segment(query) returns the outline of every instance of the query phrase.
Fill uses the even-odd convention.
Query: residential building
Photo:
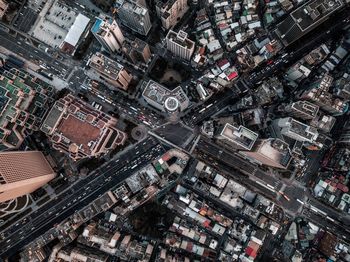
[[[12,69],[9,71],[5,71],[0,77],[0,150],[11,149],[18,149],[29,132],[39,130],[43,118],[49,106],[53,101],[52,98],[54,91],[53,87],[49,85],[45,82],[27,73],[25,73],[16,69]]]
[[[2,0],[0,0],[0,19],[2,19],[6,12],[9,6],[10,5],[6,2],[8,1]]]
[[[284,169],[288,168],[289,165],[292,159],[292,154],[288,144],[280,139],[272,138],[267,139],[259,139],[255,144],[251,151],[243,151],[242,154],[248,157],[254,161],[260,164],[273,167]]]
[[[122,65],[115,61],[107,57],[100,53],[97,53],[92,55],[88,61],[87,65],[97,72],[97,73],[101,77],[107,82],[114,86],[124,90],[127,90],[130,83],[132,79],[132,75],[127,72]]]
[[[58,100],[51,109],[43,123],[40,130],[49,136],[54,148],[69,155],[74,160],[78,160],[89,157],[97,157],[102,155],[124,143],[126,139],[126,134],[115,127],[117,119],[101,111],[96,109],[79,99],[70,94]]]
[[[309,89],[302,94],[300,98],[312,101],[316,104],[322,109],[327,112],[334,115],[340,115],[346,113],[348,109],[348,103],[338,98],[334,98],[330,92],[329,94],[329,89],[333,82],[333,77],[327,74],[324,75],[324,76],[312,84]]]
[[[162,27],[166,29],[167,30],[175,26],[187,11],[189,7],[188,8],[187,0],[170,0],[162,1],[164,0],[160,0],[156,2],[156,12],[162,23]]]
[[[137,1],[129,0],[117,0],[116,3],[117,15],[124,25],[128,27],[135,32],[145,36],[149,33],[152,25],[151,23],[148,9],[141,3]]]
[[[129,40],[125,41],[123,45],[123,52],[130,61],[135,64],[139,63],[146,64],[150,61],[151,57],[151,52],[148,44],[136,37],[133,41]]]
[[[347,0],[315,0],[304,3],[306,4],[299,7],[290,13],[285,20],[280,23],[275,31],[275,32],[285,46],[292,44],[303,36],[317,27],[329,18],[329,16],[340,10],[344,8],[349,1]]]
[[[91,31],[99,42],[100,42],[104,49],[110,52],[111,53],[116,52],[120,52],[121,50],[122,45],[125,40],[120,28],[116,21],[111,18],[107,17],[103,17],[105,18],[97,18],[94,24],[91,29]]]
[[[12,152],[4,152],[0,153],[0,203],[6,201],[11,200],[23,195],[31,193],[44,185],[54,178],[55,174],[48,162],[40,151],[14,151]]]
[[[167,49],[176,56],[186,60],[190,60],[195,48],[195,43],[187,37],[187,33],[181,30],[177,33],[171,30],[167,33],[166,39]]]
[[[258,134],[245,127],[241,125],[240,126],[236,126],[226,123],[220,130],[219,128],[219,132],[216,137],[219,141],[223,142],[224,144],[237,150],[251,150],[253,147],[258,138]]]

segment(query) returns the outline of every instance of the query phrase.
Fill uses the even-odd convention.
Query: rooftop
[[[123,9],[124,10],[130,13],[133,13],[137,15],[144,16],[147,12],[147,8],[144,7],[140,5],[133,1],[129,0],[117,0],[116,2],[116,6]]]
[[[258,134],[243,126],[236,127],[232,125],[227,123],[222,130],[220,134],[223,137],[235,144],[237,144],[248,150],[251,150],[258,137]]]
[[[181,30],[177,33],[171,30],[170,29],[166,37],[166,38],[175,43],[182,46],[183,47],[187,47],[185,48],[189,49],[193,48],[194,44],[195,43],[191,40],[187,38],[187,33]]]
[[[317,114],[319,110],[319,108],[318,106],[311,103],[307,101],[296,101],[298,102],[293,102],[291,106],[294,110],[310,115],[311,117],[315,117]]]
[[[279,164],[285,167],[287,167],[290,162],[292,158],[291,151],[288,144],[285,142],[279,139],[269,138],[271,139],[266,139],[262,141],[257,150],[257,152],[258,152],[266,157]]]
[[[107,57],[100,53],[96,53],[91,56],[88,62],[89,66],[97,71],[106,75],[110,78],[116,80],[118,79],[119,72],[125,68],[122,65],[115,61]]]

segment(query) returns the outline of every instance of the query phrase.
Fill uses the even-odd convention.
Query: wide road
[[[150,137],[142,141],[116,158],[112,159],[95,172],[91,174],[85,179],[80,181],[75,184],[68,190],[64,192],[55,199],[49,202],[35,212],[24,218],[15,225],[11,227],[4,232],[4,238],[0,243],[0,257],[4,258],[13,255],[36,238],[43,234],[56,224],[61,222],[78,210],[82,209],[104,193],[116,186],[134,173],[138,169],[148,164],[154,159],[162,155],[166,150],[154,139]]]

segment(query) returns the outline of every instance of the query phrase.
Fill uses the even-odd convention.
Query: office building
[[[89,157],[98,157],[114,149],[125,142],[126,138],[126,134],[116,128],[117,119],[101,111],[94,108],[85,102],[77,98],[70,94],[56,101],[54,105],[48,114],[41,127],[41,131],[48,135],[55,149],[67,154],[74,160],[78,160]]]
[[[277,25],[275,32],[285,46],[292,44],[303,36],[317,27],[329,18],[329,16],[340,10],[344,8],[347,3],[349,3],[349,0],[314,0],[308,2],[291,12],[284,21]]]
[[[218,133],[216,137],[218,140],[230,148],[237,150],[251,150],[258,138],[258,134],[245,127],[241,125],[239,126],[235,126],[227,123],[221,128],[220,128]]]
[[[338,98],[334,98],[330,92],[329,94],[329,89],[333,82],[333,77],[327,74],[312,84],[310,88],[303,93],[300,98],[308,100],[318,105],[321,109],[333,115],[341,115],[347,112],[348,108],[348,103]]]
[[[5,71],[0,77],[0,150],[11,149],[18,149],[29,132],[39,130],[40,125],[47,110],[52,102],[52,97],[54,93],[54,88],[38,78],[31,75],[15,69],[11,69],[10,71]]]
[[[277,120],[276,119],[277,127],[281,130],[279,130],[281,135],[295,140],[301,142],[305,142],[312,143],[316,141],[318,137],[319,134],[316,128],[310,126],[296,120],[290,117],[285,117],[287,118],[281,118]]]
[[[1,20],[7,11],[9,6],[9,4],[7,3],[8,2],[4,0],[0,0],[0,18]]]
[[[171,90],[152,80],[150,80],[145,87],[142,95],[146,102],[155,108],[161,111],[166,112],[172,115],[176,118],[177,113],[185,110],[189,105],[189,100],[185,93],[180,86],[176,87],[175,89]]]
[[[167,33],[166,39],[167,49],[174,55],[186,60],[190,60],[195,48],[195,43],[187,37],[187,33],[181,30],[177,33],[171,30]]]
[[[334,94],[346,100],[350,100],[350,76],[348,73],[344,73],[340,78],[335,81],[335,87]]]
[[[33,192],[47,183],[55,177],[54,172],[42,153],[38,151],[13,151],[11,152],[4,152],[0,153],[0,202],[11,200],[26,194],[32,193]]]
[[[145,36],[148,34],[152,26],[148,10],[143,4],[143,3],[131,0],[116,0],[117,15],[124,25],[128,27],[135,32]]]
[[[122,45],[125,40],[120,28],[116,21],[111,18],[107,17],[103,18],[97,18],[94,24],[91,29],[91,31],[93,34],[103,47],[106,50],[111,53],[116,52],[120,52],[121,50]]]
[[[156,12],[162,23],[162,27],[167,30],[171,28],[177,24],[181,19],[187,11],[189,7],[188,8],[187,0],[170,0],[162,1],[164,0],[160,0],[156,2]]]
[[[307,101],[302,100],[300,101],[293,102],[286,106],[285,111],[290,115],[297,118],[305,120],[311,120],[315,118],[316,117],[320,107]]]
[[[122,65],[115,61],[105,56],[100,53],[97,53],[92,55],[88,61],[87,65],[91,67],[101,78],[110,84],[120,89],[127,90],[130,83],[132,79],[132,75],[127,72]]]
[[[263,165],[284,169],[288,168],[289,165],[292,159],[292,154],[288,144],[281,140],[273,138],[267,139],[259,139],[255,144],[251,151],[243,151],[242,154],[246,156],[256,163]]]
[[[125,41],[123,45],[123,52],[130,62],[137,64],[139,63],[146,64],[150,61],[151,57],[151,52],[148,44],[145,42],[137,38],[136,37],[133,41],[129,40]]]

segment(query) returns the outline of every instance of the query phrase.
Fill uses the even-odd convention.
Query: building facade
[[[116,87],[125,90],[127,90],[130,83],[132,79],[132,75],[127,72],[122,65],[115,61],[107,57],[100,53],[97,53],[92,55],[88,61],[87,65],[91,67],[95,72],[107,82]]]
[[[187,11],[189,7],[188,8],[187,0],[171,0],[165,1],[159,0],[156,4],[156,12],[162,23],[162,27],[166,29],[167,30],[171,28],[177,24]]]
[[[97,18],[92,28],[91,27],[91,31],[96,38],[104,48],[104,49],[109,51],[110,53],[119,52],[125,39],[119,26],[116,21],[111,18],[109,18],[105,17],[104,19],[100,18]]]
[[[117,15],[124,25],[128,27],[135,32],[145,36],[148,34],[152,26],[148,10],[141,2],[130,0],[117,0],[116,3]]]
[[[177,33],[171,30],[167,33],[166,39],[167,49],[174,55],[186,60],[190,60],[195,48],[195,43],[187,37],[187,33],[181,30]]]
[[[11,200],[16,198],[33,192],[47,183],[55,177],[55,174],[48,162],[40,151],[14,151],[12,152],[4,152],[0,153],[0,203],[6,201]]]

